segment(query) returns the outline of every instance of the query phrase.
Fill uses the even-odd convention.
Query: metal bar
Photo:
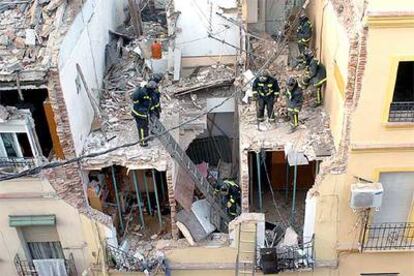
[[[157,211],[159,223],[160,229],[162,228],[162,220],[160,206],[159,202],[158,193],[157,185],[155,177],[155,169],[152,169],[152,174],[154,190],[156,202],[157,207]]]
[[[250,186],[249,193],[249,197],[251,201],[250,204],[250,206],[254,206],[254,196],[253,173],[253,155],[248,153],[247,152],[249,164],[249,171],[251,174],[251,176],[249,176],[249,188]]]
[[[149,194],[148,185],[146,177],[146,170],[144,170],[143,173],[144,184],[146,192],[147,201],[148,209],[149,214],[152,215],[151,202],[150,196]]]
[[[297,162],[295,162],[294,169],[294,173],[293,188],[292,201],[291,218],[291,222],[294,226],[295,222],[296,208],[296,198],[297,180]]]
[[[161,191],[162,199],[164,202],[165,198],[165,189],[164,185],[165,185],[164,179],[164,175],[163,172],[159,172],[159,174],[158,174],[160,179],[161,187]]]
[[[288,202],[289,194],[289,180],[290,174],[289,176],[290,171],[290,167],[288,161],[286,161],[286,182],[285,195],[285,199],[286,203]]]
[[[136,173],[135,169],[132,173],[134,186],[135,188],[137,200],[138,207],[141,224],[143,228],[145,228],[145,224],[143,214],[141,203],[142,202],[141,197],[140,190],[139,192],[138,182],[136,174]]]
[[[256,154],[257,172],[258,189],[259,207],[260,212],[263,212],[262,192],[261,181],[261,171],[260,156],[260,152],[257,152]]]
[[[123,230],[124,232],[124,227],[123,223],[122,214],[120,203],[120,199],[119,197],[117,183],[116,179],[114,166],[111,167],[112,174],[112,178],[115,190],[116,199],[118,211],[120,224],[122,232]]]

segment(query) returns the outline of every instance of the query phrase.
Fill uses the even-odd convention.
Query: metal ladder
[[[257,224],[252,222],[241,222],[238,227],[238,245],[237,249],[236,270],[236,276],[243,275],[255,275],[257,254],[257,248],[256,244],[257,238]]]
[[[182,168],[188,172],[188,174],[192,179],[197,187],[211,205],[210,220],[213,225],[220,231],[223,232],[227,231],[228,225],[230,219],[225,211],[221,208],[220,199],[214,193],[214,189],[207,180],[200,172],[196,166],[181,147],[179,145],[170,133],[160,121],[156,117],[152,117],[150,123],[150,127],[153,133],[158,136],[158,138],[166,150],[170,155]]]

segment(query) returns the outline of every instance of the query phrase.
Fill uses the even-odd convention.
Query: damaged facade
[[[155,275],[170,271],[175,275],[280,273],[315,275],[411,275],[413,252],[413,159],[412,154],[413,92],[412,74],[414,59],[412,51],[412,5],[401,1],[391,4],[386,1],[246,1],[224,0],[209,1],[179,0],[163,1],[91,0],[85,1],[32,0],[0,3],[0,171],[5,180],[0,183],[1,232],[0,271],[6,275],[42,275],[42,269],[52,266],[66,275],[119,275],[146,271]],[[296,27],[294,22],[303,7],[314,25],[311,47],[328,70],[323,107],[313,107],[314,95],[312,89],[306,90],[298,129],[292,132],[287,121],[286,81],[289,76],[300,77],[303,71],[290,67],[297,54],[296,40],[289,35]],[[151,121],[151,134],[147,147],[140,147],[136,123],[131,115],[132,93],[155,72],[164,76],[159,85],[162,112],[160,119]],[[258,123],[251,88],[253,77],[264,69],[279,80],[281,93],[275,105],[276,123]],[[240,188],[241,195],[237,207],[238,216],[231,220],[214,190],[214,183],[221,179],[234,180]],[[382,205],[362,203],[355,196],[364,192],[382,196]],[[73,163],[31,171],[34,167],[74,159]],[[161,45],[161,58],[154,58],[150,49],[156,39]],[[382,42],[389,40],[402,41],[391,46]]]

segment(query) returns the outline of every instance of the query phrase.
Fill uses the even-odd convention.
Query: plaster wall
[[[311,1],[307,12],[313,23],[314,36],[312,42],[317,58],[326,66],[327,72],[327,82],[325,90],[325,111],[330,115],[330,125],[336,148],[341,140],[343,122],[344,108],[344,98],[347,76],[348,78],[349,40],[346,31],[343,26],[339,22],[331,2],[317,1]]]
[[[220,12],[224,11],[224,16],[237,19],[237,1],[233,0],[216,0],[212,1],[206,0],[174,0],[174,6],[176,11],[180,12],[177,22],[177,32],[175,42],[176,47],[180,49],[182,54],[182,58],[191,57],[220,56],[218,55],[236,55],[237,50],[233,47],[224,44],[218,41],[208,37],[209,32],[217,38],[237,47],[240,45],[239,27],[218,16],[215,12]]]
[[[367,64],[366,71],[363,78],[362,89],[358,105],[353,115],[353,120],[351,136],[352,143],[363,145],[369,144],[389,146],[399,144],[412,144],[414,135],[414,124],[406,123],[388,123],[388,114],[389,106],[391,102],[396,78],[398,62],[400,60],[414,61],[414,50],[411,46],[414,42],[413,29],[409,28],[370,28],[367,44],[368,49]]]
[[[2,249],[0,251],[0,275],[17,275],[13,260],[17,253],[23,260],[27,259],[23,250],[22,242],[19,238],[17,229],[9,226],[9,215],[43,215],[54,214],[56,217],[56,227],[63,250],[67,259],[72,252],[78,273],[82,273],[91,263],[96,261],[96,257],[93,256],[93,252],[97,253],[99,246],[97,239],[97,228],[101,232],[103,238],[110,236],[110,229],[99,223],[94,223],[84,215],[81,215],[78,210],[58,198],[47,180],[22,178],[18,180],[1,182],[0,189],[0,245]]]
[[[108,31],[116,29],[122,22],[125,17],[123,10],[126,0],[88,0],[84,5],[81,11],[77,16],[61,44],[59,56],[59,75],[62,89],[69,117],[70,127],[74,142],[75,150],[78,155],[82,151],[83,144],[89,133],[94,116],[93,106],[80,78],[81,88],[78,94],[76,87],[75,79],[79,76],[75,64],[79,64],[84,75],[87,85],[96,101],[99,99],[99,94],[96,89],[101,88],[105,69],[105,46],[109,42],[110,38]]]

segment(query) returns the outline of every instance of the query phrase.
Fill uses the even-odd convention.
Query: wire
[[[105,154],[110,153],[119,149],[131,147],[137,145],[142,141],[139,140],[134,142],[128,143],[112,148],[106,150],[88,154],[73,158],[63,161],[56,161],[48,163],[43,164],[17,173],[8,175],[0,178],[0,181],[10,180],[31,175],[35,175],[39,173],[43,170],[48,169],[64,166],[72,163],[79,162],[87,158],[92,158],[100,156]],[[274,52],[271,57],[268,58],[258,70],[256,74],[241,87],[237,89],[229,96],[222,100],[222,101],[205,112],[199,114],[193,118],[183,122],[175,126],[165,130],[164,132],[157,135],[150,135],[142,140],[147,141],[153,138],[159,137],[171,131],[179,128],[185,125],[197,120],[223,105],[228,101],[233,98],[253,81],[257,76],[261,74],[266,67],[274,62],[278,57],[281,53],[286,44],[284,43],[286,39],[284,39],[280,42],[284,45],[280,50]]]

